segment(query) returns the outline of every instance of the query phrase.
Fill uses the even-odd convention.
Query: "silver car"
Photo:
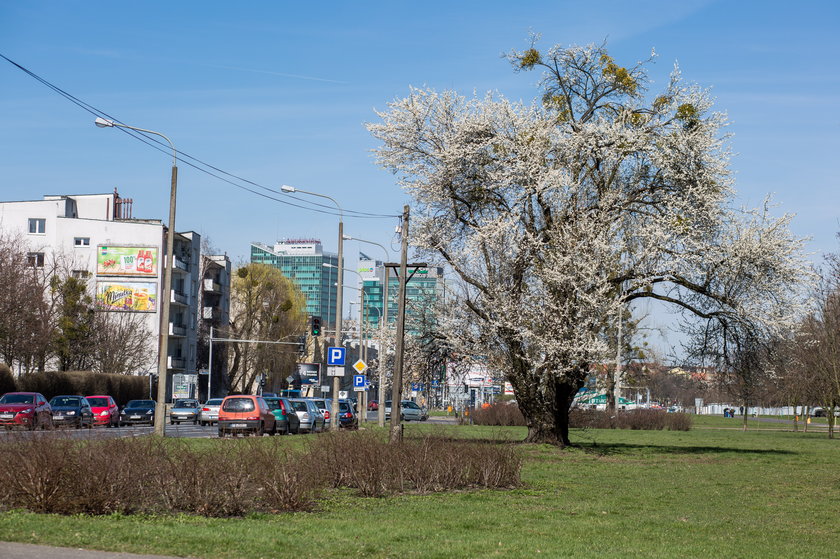
[[[426,410],[414,402],[407,400],[400,401],[400,409],[401,421],[426,421],[428,418],[428,414]],[[392,402],[390,400],[385,403],[385,413],[386,419],[390,419]]]
[[[290,402],[300,421],[299,431],[313,433],[323,431],[325,423],[324,416],[319,409],[313,400],[305,399],[289,399]]]
[[[324,430],[328,430],[330,426],[331,422],[330,414],[331,412],[331,402],[330,400],[315,398],[313,400],[321,412],[325,419],[324,422]]]
[[[198,400],[192,399],[176,399],[170,411],[170,424],[180,423],[187,421],[197,424],[200,407]]]
[[[199,415],[199,424],[203,426],[217,423],[218,419],[219,409],[224,398],[213,398],[204,403],[201,407]]]

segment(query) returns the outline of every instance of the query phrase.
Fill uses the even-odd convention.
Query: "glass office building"
[[[417,321],[422,312],[433,309],[435,303],[444,297],[445,289],[442,267],[430,267],[418,270],[410,278],[406,287],[406,331],[413,333],[412,323]],[[385,284],[386,270],[381,262],[365,258],[364,255],[360,255],[359,272],[363,279],[363,287],[365,295],[365,330],[373,331],[385,315]],[[394,269],[390,269],[388,282],[387,311],[387,320],[389,324],[395,324],[398,317],[398,305],[399,283]]]
[[[306,300],[306,311],[311,316],[321,316],[324,331],[332,331],[335,327],[335,310],[337,293],[338,269],[338,258],[336,254],[324,252],[318,239],[284,239],[271,246],[260,243],[251,243],[251,262],[270,265],[278,269],[300,289]],[[331,267],[323,266],[328,263]]]

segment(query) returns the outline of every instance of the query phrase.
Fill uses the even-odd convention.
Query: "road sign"
[[[353,375],[353,387],[354,391],[361,392],[366,390],[366,375]]]
[[[348,396],[349,395],[347,391],[339,391],[339,398],[342,399],[346,399]]]
[[[345,373],[343,366],[328,366],[327,369],[327,376],[332,377],[343,377]]]
[[[345,366],[345,361],[346,349],[343,347],[328,347],[328,355],[327,364],[331,366]]]
[[[351,366],[360,374],[364,373],[368,368],[367,364],[362,360],[360,359]]]
[[[323,393],[327,393],[329,392],[331,387],[328,385],[322,385],[320,388],[321,392]]]

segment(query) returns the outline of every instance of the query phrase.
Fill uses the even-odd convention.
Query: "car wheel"
[[[265,432],[264,425],[265,424],[261,422],[255,432],[256,437],[262,437]]]
[[[219,438],[224,438],[225,434],[225,433],[224,429],[220,428],[218,430],[218,434]]]
[[[170,420],[170,425],[174,425],[175,423],[175,421],[171,419]]]
[[[277,426],[276,422],[275,422],[272,427],[272,429],[268,432],[269,436],[275,436],[277,433]]]

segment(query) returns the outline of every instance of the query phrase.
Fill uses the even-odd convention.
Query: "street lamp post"
[[[385,428],[385,410],[384,406],[385,396],[384,369],[384,360],[381,356],[379,362],[378,406],[377,413],[377,424],[381,427]],[[383,291],[383,314],[381,315],[382,323],[386,328],[388,325],[388,297],[390,269],[384,266],[385,273]],[[390,253],[382,244],[367,240],[345,236],[343,240],[352,240],[380,247],[385,252],[386,257],[382,264],[384,264],[390,261]],[[381,346],[378,351],[382,352]]]
[[[339,211],[338,238],[338,269],[335,326],[335,342],[336,346],[341,346],[342,297],[343,283],[343,211],[341,207],[335,199],[329,196],[322,194],[303,190],[287,185],[281,185],[281,191],[285,193],[293,193],[297,192],[308,195],[327,199],[333,202]],[[338,394],[340,386],[340,377],[336,376],[333,379],[331,417],[338,418],[339,409]],[[331,424],[331,430],[336,431],[339,429],[339,422],[334,420]]]
[[[363,286],[363,278],[359,273],[351,269],[345,269],[345,271],[353,273],[359,276],[360,280],[362,280],[362,288],[355,288],[351,286],[341,286],[344,287],[349,287],[360,292],[359,315],[359,358],[366,363],[367,359],[367,353],[365,348],[363,355],[364,339],[364,310],[365,298]],[[360,414],[360,422],[364,422],[366,419],[365,415],[367,402],[366,399],[367,391],[362,392],[363,397],[363,401],[360,406],[363,410]],[[336,267],[328,263],[323,263],[324,267],[334,268]],[[356,303],[350,302],[351,306]]]
[[[95,125],[102,128],[109,127],[119,127],[159,136],[168,142],[173,152],[168,229],[166,237],[166,255],[163,280],[160,323],[158,374],[158,385],[154,427],[156,435],[165,436],[165,409],[166,391],[168,380],[168,346],[170,301],[172,297],[172,268],[174,264],[174,246],[177,182],[177,152],[173,143],[166,135],[155,131],[139,128],[98,117],[95,120]]]

